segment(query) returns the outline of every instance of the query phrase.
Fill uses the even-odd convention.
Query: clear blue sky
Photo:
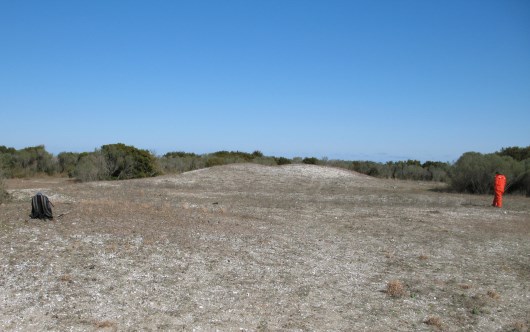
[[[530,145],[530,0],[429,1],[421,0],[356,1],[312,0],[172,1],[0,1],[0,145],[18,148],[43,144],[54,154],[64,151],[92,151],[104,144],[121,142],[161,154],[170,151],[205,153],[221,150],[260,151],[267,155],[379,161],[410,159],[453,161],[466,151],[489,153],[504,147]]]

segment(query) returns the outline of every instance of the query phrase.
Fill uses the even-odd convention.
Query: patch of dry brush
[[[405,287],[403,283],[399,280],[392,280],[388,282],[386,292],[389,296],[396,298],[401,297],[405,295]]]

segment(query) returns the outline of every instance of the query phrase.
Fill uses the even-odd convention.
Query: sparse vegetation
[[[529,330],[528,323],[520,321],[518,321],[513,324],[509,330],[509,331],[514,332],[528,332]]]
[[[496,300],[500,298],[500,295],[494,290],[488,290],[487,293],[488,296],[493,299]]]
[[[441,318],[437,316],[430,316],[423,322],[428,325],[433,326],[439,329],[442,329],[443,326]]]
[[[518,321],[522,330],[527,323],[529,285],[527,274],[529,205],[527,197],[511,196],[508,214],[485,206],[483,196],[457,195],[429,190],[432,186],[414,181],[400,182],[396,190],[394,180],[381,180],[336,168],[297,164],[280,167],[264,167],[253,164],[235,164],[185,174],[110,183],[80,183],[64,178],[9,179],[7,183],[13,198],[0,207],[0,275],[5,302],[0,321],[1,331],[34,330],[37,321],[41,330],[180,330],[184,329],[219,330],[297,330],[362,331],[423,330],[474,331],[512,331]],[[54,196],[56,215],[68,213],[49,222],[27,220],[28,199],[36,188]],[[34,310],[36,302],[47,310]],[[387,285],[392,278],[398,282]]]

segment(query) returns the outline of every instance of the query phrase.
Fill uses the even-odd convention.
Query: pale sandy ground
[[[176,330],[219,331],[437,331],[527,331],[530,320],[530,199],[520,196],[506,196],[504,209],[491,208],[491,197],[444,193],[440,184],[375,179],[345,170],[307,165],[272,167],[249,164],[238,164],[155,178],[117,182],[76,183],[66,179],[50,178],[6,181],[14,200],[0,207],[0,331],[171,331]],[[29,219],[29,198],[38,191],[45,193],[55,204],[54,214],[63,216],[47,222]],[[405,287],[403,296],[393,297],[385,291],[390,280],[400,280]]]

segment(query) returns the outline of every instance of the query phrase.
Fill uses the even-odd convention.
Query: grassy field
[[[323,330],[346,331],[527,331],[530,323],[530,198],[506,195],[504,209],[490,207],[492,197],[446,193],[443,184],[376,179],[345,170],[309,165],[264,166],[252,164],[237,164],[147,179],[112,182],[77,183],[63,178],[43,178],[5,181],[13,199],[0,206],[0,331],[45,331],[224,330],[266,331],[271,330],[306,331]],[[29,219],[30,197],[40,190],[55,203],[55,220],[47,221]]]

